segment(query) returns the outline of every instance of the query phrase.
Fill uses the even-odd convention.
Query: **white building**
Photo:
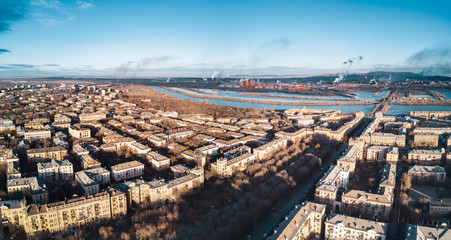
[[[38,174],[38,176],[42,178],[45,182],[50,183],[61,181],[71,181],[74,179],[73,170],[73,166],[70,162],[69,160],[65,160],[61,161],[52,160],[48,162],[43,163],[43,162],[37,164]]]
[[[441,162],[442,157],[443,153],[439,150],[416,149],[415,149],[408,151],[408,160],[409,160],[417,164],[424,165],[439,165]]]
[[[372,161],[380,162],[384,161],[386,152],[392,147],[388,146],[369,146],[367,149],[367,161],[374,162]]]
[[[12,149],[8,149],[6,146],[2,145],[0,147],[0,162],[11,162],[18,161],[19,159],[17,155],[16,155]]]
[[[451,239],[451,231],[446,226],[432,227],[423,226],[417,225],[407,224],[406,229],[406,235],[405,240],[447,240]]]
[[[46,186],[43,182],[39,177],[29,177],[27,178],[21,178],[11,179],[7,181],[7,189],[10,199],[20,193],[24,196],[31,196],[34,203],[35,202],[44,203],[48,202],[48,192]]]
[[[80,171],[75,174],[77,183],[79,184],[85,193],[86,195],[90,195],[94,194],[99,193],[99,184],[96,179],[92,177],[85,173],[87,172],[84,171]]]
[[[378,240],[385,240],[388,228],[388,224],[380,222],[373,221],[332,213],[326,218],[325,223],[325,239],[355,239]]]
[[[49,130],[27,130],[26,132],[25,130],[24,137],[25,139],[30,140],[42,139],[51,138],[51,131]]]
[[[319,181],[316,185],[315,194],[315,202],[327,204],[330,209],[337,197],[337,193],[340,188],[342,189],[346,187],[349,181],[350,172],[348,167],[340,167],[336,165],[329,168],[329,169]]]
[[[143,155],[151,151],[151,148],[142,144],[138,142],[135,142],[131,144],[130,143],[129,147],[134,153],[139,155]]]
[[[115,165],[111,167],[112,171],[112,176],[115,181],[119,181],[123,180],[137,177],[142,175],[144,171],[144,164],[141,163],[137,161],[129,161],[131,162],[127,162]]]
[[[294,209],[286,216],[284,221],[274,230],[274,234],[269,237],[268,240],[292,240],[309,239],[315,237],[319,238],[321,235],[323,222],[325,217],[326,205],[309,202],[305,202],[300,205],[296,205]]]
[[[84,154],[82,155],[78,155],[80,156],[81,164],[82,168],[85,169],[96,168],[101,166],[101,163],[96,159],[89,154]]]
[[[100,184],[109,184],[110,182],[110,171],[107,170],[107,169],[100,167],[96,167],[98,168],[87,169],[83,171],[90,177],[93,178]]]
[[[13,131],[15,130],[15,126],[12,120],[8,119],[6,119],[0,118],[0,132],[9,131]]]
[[[208,144],[208,145],[197,148],[195,151],[196,152],[206,155],[210,156],[215,155],[217,155],[219,151],[219,149],[216,145],[212,144]]]
[[[444,168],[439,166],[424,166],[417,165],[409,167],[408,173],[411,177],[413,181],[420,182],[444,183],[446,180],[446,172]]]
[[[74,125],[69,128],[69,135],[74,138],[90,138],[91,136],[91,131],[89,128],[82,126],[79,124],[75,125]]]
[[[151,151],[146,154],[146,158],[150,161],[152,166],[155,170],[160,171],[166,169],[168,169],[170,166],[170,160],[169,158],[158,153],[154,151]]]

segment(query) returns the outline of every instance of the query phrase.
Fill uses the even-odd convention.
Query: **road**
[[[330,157],[328,161],[322,164],[322,170],[316,172],[303,186],[296,190],[292,197],[285,202],[278,210],[271,214],[269,218],[254,231],[250,237],[251,240],[256,240],[263,239],[263,235],[274,229],[280,222],[282,217],[288,214],[290,210],[292,210],[296,204],[299,204],[304,199],[310,188],[314,186],[317,182],[329,168],[333,161],[339,158],[342,153],[346,148],[346,144],[345,144]]]

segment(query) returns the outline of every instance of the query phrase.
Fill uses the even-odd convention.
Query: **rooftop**
[[[445,169],[443,167],[437,166],[428,166],[417,165],[409,167],[409,172],[416,173],[446,173]]]
[[[343,226],[344,227],[353,229],[361,231],[369,231],[371,230],[380,235],[386,235],[388,226],[388,224],[374,221],[366,220],[359,218],[352,217],[334,213],[332,213],[327,217],[325,222],[330,224],[339,225]]]
[[[111,169],[115,171],[121,171],[126,170],[132,168],[140,167],[144,167],[144,164],[141,163],[135,160],[136,161],[132,161],[119,164],[112,166]]]
[[[406,235],[406,240],[428,239],[441,240],[451,239],[451,230],[446,227],[430,227],[417,225],[407,224]]]
[[[283,236],[289,239],[294,239],[295,235],[298,233],[300,228],[302,228],[304,223],[308,218],[311,213],[321,213],[325,211],[326,205],[309,202],[305,202],[301,205],[296,205],[294,209],[290,212],[288,216],[286,216],[286,220],[281,223],[275,231],[274,235],[270,236],[268,239],[272,240],[275,239],[286,239],[281,237]]]

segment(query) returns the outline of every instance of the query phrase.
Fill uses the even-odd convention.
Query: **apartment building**
[[[418,133],[414,135],[414,139],[413,146],[416,147],[438,147],[439,140],[439,136],[438,134],[424,133]]]
[[[24,128],[28,130],[45,130],[45,127],[43,123],[39,122],[31,121],[32,122],[28,122],[24,124]]]
[[[200,140],[200,141],[204,141],[211,144],[216,138],[208,135],[202,134],[198,134],[195,136],[193,137]]]
[[[203,188],[204,184],[204,169],[200,167],[195,168],[190,170],[189,174],[183,176],[169,181],[167,183],[167,189],[168,197],[169,201],[173,201],[177,200],[180,196],[185,195],[192,193],[194,189]]]
[[[105,184],[109,184],[110,182],[110,171],[102,167],[96,167],[98,168],[94,168],[83,170],[89,177],[95,179],[100,185]]]
[[[38,237],[43,233],[70,232],[91,224],[105,222],[109,220],[127,214],[127,206],[125,194],[115,190],[110,191],[73,199],[65,201],[43,205],[31,205],[26,208],[26,214],[24,217],[23,226],[28,237]]]
[[[224,158],[228,159],[229,160],[237,157],[246,153],[250,153],[251,152],[251,148],[247,146],[238,146],[240,147],[233,148],[228,150],[223,153]]]
[[[386,238],[388,228],[388,224],[380,222],[372,221],[343,215],[334,213],[332,213],[326,218],[325,223],[325,239],[348,239],[355,240],[359,239],[376,240],[385,240]]]
[[[345,136],[359,125],[363,118],[359,116],[360,117],[356,117],[352,120],[348,122],[347,122],[337,130],[333,130],[326,128],[318,127],[314,129],[314,133],[324,135],[331,139],[339,141],[342,141]]]
[[[337,161],[337,166],[340,167],[349,169],[349,171],[352,175],[354,173],[357,159],[358,157],[358,146],[356,145],[351,145],[353,146],[349,146],[348,148]]]
[[[51,131],[49,130],[26,130],[24,134],[24,138],[31,141],[41,139],[51,138]]]
[[[32,198],[33,202],[43,203],[48,202],[48,192],[46,187],[42,179],[38,177],[29,177],[25,178],[21,178],[11,179],[7,181],[7,189],[9,197],[15,197],[28,196]]]
[[[376,220],[387,220],[389,216],[391,209],[392,201],[387,195],[383,194],[379,194],[366,192],[361,190],[351,190],[343,194],[342,199],[342,208],[344,213],[355,216],[359,216],[359,214],[364,217]]]
[[[232,125],[226,124],[217,123],[213,122],[206,122],[205,125],[206,125],[219,128],[229,131],[239,131],[240,129],[240,127]]]
[[[203,154],[209,156],[213,156],[218,154],[219,150],[219,149],[216,145],[212,144],[208,144],[208,145],[203,146],[196,149],[195,152]]]
[[[79,144],[74,144],[72,148],[73,154],[74,152],[77,156],[89,154],[90,153],[88,149]]]
[[[82,168],[84,169],[88,169],[101,167],[101,163],[96,159],[89,154],[82,154],[84,155],[79,155],[79,160],[80,158]]]
[[[19,178],[23,177],[22,176],[20,168],[20,165],[18,159],[17,161],[11,161],[7,162],[6,177],[7,180]]]
[[[67,149],[64,148],[60,146],[55,147],[39,148],[27,150],[27,157],[28,163],[35,163],[48,161],[53,159],[56,160],[60,161],[65,160],[63,159],[67,157]]]
[[[89,195],[99,193],[100,188],[99,184],[95,178],[93,177],[92,177],[85,172],[84,171],[83,171],[76,172],[75,177],[75,178],[78,184],[83,190],[85,194],[85,195]]]
[[[367,156],[366,158],[368,162],[381,162],[385,161],[385,155],[391,147],[387,146],[369,146],[367,149]]]
[[[386,154],[386,163],[391,164],[397,164],[397,163],[399,159],[399,149],[396,147],[392,147],[391,150],[390,148]]]
[[[70,128],[71,124],[71,119],[68,117],[64,115],[59,115],[59,114],[54,117],[54,120],[52,124],[53,127],[59,129],[66,129]]]
[[[358,138],[350,138],[348,141],[348,145],[351,146],[355,146],[357,147],[357,151],[355,154],[355,158],[360,161],[362,161],[365,159],[366,155],[366,145],[364,141],[362,139]]]
[[[442,183],[446,182],[446,172],[444,168],[439,166],[426,166],[417,165],[413,166],[410,166],[408,172],[412,180],[413,181],[419,183]]]
[[[203,166],[205,166],[206,160],[206,155],[188,149],[188,150],[183,151],[181,154],[183,157],[189,161],[191,161],[198,165]]]
[[[138,155],[142,155],[147,154],[150,150],[151,152],[151,148],[142,144],[138,142],[135,142],[131,144],[130,143],[129,147],[132,152]]]
[[[74,178],[73,171],[73,167],[72,163],[68,160],[58,161],[52,159],[50,162],[46,162],[44,163],[42,162],[37,164],[38,176],[42,178],[46,183],[51,183],[61,181],[72,181]]]
[[[294,209],[286,216],[284,221],[278,225],[277,229],[273,232],[275,233],[269,237],[268,240],[295,240],[308,239],[316,237],[319,238],[322,233],[322,227],[325,217],[326,205],[309,202],[304,202],[301,204],[296,205]]]
[[[123,180],[137,177],[142,175],[144,171],[144,164],[141,163],[137,161],[129,161],[131,162],[127,162],[115,165],[111,167],[112,173],[111,171],[112,177],[115,181],[119,181]]]
[[[149,182],[147,182],[141,179],[134,179],[136,180],[127,181],[116,186],[115,187],[127,193],[127,201],[130,206],[136,205],[138,206],[142,204],[149,204],[153,206],[157,206],[163,204],[167,199],[167,185],[164,180],[156,180]]]
[[[53,142],[56,146],[59,146],[67,149],[69,147],[69,143],[65,140],[62,138],[55,138],[54,137]]]
[[[81,139],[86,138],[90,138],[91,136],[91,131],[90,129],[79,124],[75,124],[77,125],[72,125],[69,129],[69,135],[74,138]]]
[[[408,160],[416,164],[421,165],[438,165],[441,163],[442,155],[443,155],[441,151],[439,150],[433,150],[417,149],[413,149],[408,152]]]
[[[366,152],[367,152],[367,156],[366,158],[368,162],[384,162],[392,164],[396,164],[398,160],[399,156],[399,150],[397,147],[383,146],[368,146]]]
[[[448,228],[447,226],[430,227],[410,224],[406,224],[406,231],[405,240],[446,240],[451,239],[451,232]]]
[[[321,203],[327,205],[328,209],[332,209],[334,202],[337,198],[337,193],[339,189],[345,189],[349,181],[349,177],[350,173],[349,168],[344,167],[340,167],[336,165],[332,165],[329,169],[319,181],[316,185],[315,194],[315,202]]]
[[[420,117],[431,118],[434,116],[438,118],[446,117],[451,115],[451,111],[410,111],[409,114],[410,116],[415,117]]]
[[[172,173],[175,178],[180,177],[188,173],[190,169],[186,166],[182,164],[178,164],[170,167]]]
[[[0,162],[11,162],[18,161],[19,159],[16,153],[11,149],[10,149],[3,145],[0,145]]]
[[[81,122],[96,121],[101,120],[106,118],[106,114],[104,113],[97,112],[93,113],[83,113],[78,116],[80,121]]]
[[[361,135],[360,138],[364,140],[366,144],[371,145],[383,145],[388,146],[405,147],[406,145],[406,135],[402,134],[403,135],[398,135],[390,133],[382,133],[376,132],[378,133],[372,133],[364,135]]]
[[[240,132],[243,134],[249,135],[256,136],[264,138],[267,136],[267,132],[258,130],[250,129],[242,129]],[[249,123],[248,125],[250,125]],[[256,126],[258,126],[257,124]]]
[[[155,170],[159,171],[170,168],[170,158],[169,158],[158,153],[154,151],[151,151],[146,154],[146,158],[150,161],[152,166]]]
[[[451,133],[451,128],[443,127],[442,128],[438,127],[418,127],[414,129],[414,133],[417,134],[432,134],[439,135],[447,133]]]
[[[215,162],[211,163],[211,172],[220,178],[229,178],[235,173],[239,171],[244,171],[247,167],[248,165],[252,164],[255,160],[255,156],[249,152],[230,159],[225,158],[220,158]]]
[[[195,132],[191,130],[186,130],[188,131],[173,132],[175,133],[168,134],[168,138],[171,139],[176,139],[185,138],[191,136],[195,134]]]
[[[2,222],[3,228],[7,227],[12,231],[16,230],[21,226],[22,226],[24,221],[24,217],[26,214],[26,200],[24,199],[19,199],[17,200],[12,200],[0,201],[0,216],[2,220]]]
[[[449,216],[449,215],[451,212],[451,198],[444,198],[442,199],[430,199],[429,202],[429,214],[433,216]]]
[[[14,131],[15,130],[15,126],[12,120],[8,119],[0,118],[0,132],[10,131]]]
[[[356,216],[361,216],[369,219],[378,220],[388,220],[390,213],[394,197],[394,190],[396,182],[396,165],[386,164],[384,167],[377,193],[371,193],[359,190],[351,190],[342,194],[342,212],[349,215]]]
[[[147,137],[147,140],[151,142],[151,143],[157,147],[160,147],[164,145],[165,143],[166,145],[166,140],[157,136],[153,135],[151,135]]]
[[[292,142],[298,141],[307,136],[313,134],[313,131],[311,131],[306,128],[303,128],[294,132],[288,132],[280,131],[275,133],[275,137],[278,138],[288,138],[286,139]]]
[[[254,154],[256,159],[262,159],[269,155],[271,153],[279,149],[287,146],[287,138],[278,138],[261,146],[252,150]]]
[[[203,187],[204,179],[203,169],[199,168],[195,169],[192,169],[186,174],[169,181],[160,180],[156,180],[149,182],[144,181],[140,179],[125,182],[118,185],[116,187],[127,193],[127,197],[129,205],[149,204],[153,206],[161,205],[167,201],[173,201],[177,199],[182,195],[193,193],[195,189]]]

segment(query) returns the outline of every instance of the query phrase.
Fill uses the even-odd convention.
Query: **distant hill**
[[[379,81],[401,82],[404,81],[423,81],[424,83],[440,81],[451,81],[451,77],[443,76],[427,76],[416,73],[408,72],[400,72],[376,71],[375,72],[361,73],[351,73],[347,74],[333,73],[310,76],[304,76],[300,75],[294,76],[256,76],[249,80],[264,82],[273,82],[278,81],[283,82],[316,83],[320,82],[325,83],[333,83],[338,77],[340,80],[339,82],[369,83]],[[241,77],[233,76],[229,78],[217,78],[213,80],[209,79],[205,80],[200,77],[176,77],[170,78],[156,77],[122,78],[100,77],[25,77],[20,79],[23,80],[40,79],[50,81],[63,81],[67,80],[90,81],[100,82],[121,83],[150,84],[176,82],[182,83],[199,84],[213,84],[224,83],[234,81],[239,81]]]

